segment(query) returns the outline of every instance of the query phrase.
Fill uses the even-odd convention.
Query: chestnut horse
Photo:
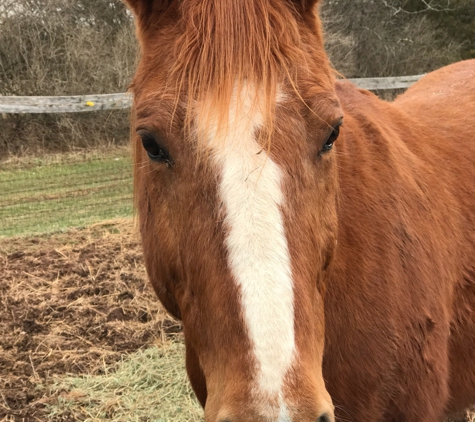
[[[135,15],[142,56],[132,87],[134,102],[135,191],[147,273],[161,301],[170,313],[183,321],[188,375],[208,421],[246,422],[411,421],[439,421],[475,402],[475,61],[466,61],[429,74],[391,104],[347,82],[337,81],[323,47],[317,0],[126,0]]]

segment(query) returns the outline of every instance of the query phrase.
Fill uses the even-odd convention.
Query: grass
[[[117,421],[201,421],[203,413],[192,394],[184,369],[185,357],[181,324],[166,314],[146,276],[139,234],[132,218],[122,218],[64,232],[0,239],[0,421],[61,422],[84,421],[104,422]]]
[[[104,366],[103,374],[64,378],[50,387],[50,393],[58,394],[56,402],[48,406],[49,420],[61,420],[65,418],[90,422],[106,421],[143,422],[141,421],[160,422],[173,421],[177,422],[194,421],[202,421],[203,412],[194,395],[185,374],[184,361],[184,346],[181,341],[146,349],[129,355],[113,367]]]
[[[106,219],[129,216],[132,212],[132,166],[128,148],[123,147],[100,153],[58,155],[6,162],[0,164],[0,227],[0,237],[51,232],[88,225]]]

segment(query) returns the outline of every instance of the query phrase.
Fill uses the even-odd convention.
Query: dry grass
[[[109,144],[89,149],[72,147],[68,152],[43,152],[42,154],[20,155],[13,155],[1,158],[1,171],[16,170],[25,170],[40,166],[75,164],[91,161],[126,156],[130,156],[132,152],[130,145],[121,145]]]
[[[104,372],[104,367],[121,361],[124,355],[148,348],[155,344],[166,344],[182,330],[180,324],[167,316],[146,279],[139,242],[131,219],[98,224],[83,230],[73,230],[67,233],[27,238],[12,238],[0,240],[0,358],[0,420],[45,421],[45,404],[57,399],[37,389],[37,385],[48,386],[55,379],[70,375],[90,374],[97,375]]]
[[[104,373],[99,375],[87,375],[80,377],[68,377],[50,387],[51,394],[58,395],[58,399],[48,407],[49,421],[67,418],[84,421],[117,421],[130,422],[155,421],[198,422],[203,420],[203,412],[192,391],[185,373],[184,362],[184,346],[182,342],[170,342],[129,355],[113,366],[103,366]]]

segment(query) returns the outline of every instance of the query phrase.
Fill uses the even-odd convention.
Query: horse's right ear
[[[130,8],[141,24],[145,23],[150,17],[166,10],[171,3],[177,0],[123,0],[129,8]]]
[[[320,2],[320,0],[291,0],[291,1],[299,12],[303,14],[310,13],[315,13],[315,10],[317,6]]]
[[[124,0],[125,4],[129,7],[134,14],[135,16],[140,17],[144,16],[150,13],[153,9],[154,0]]]

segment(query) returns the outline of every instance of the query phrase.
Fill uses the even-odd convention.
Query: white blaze
[[[209,144],[212,158],[221,172],[219,194],[224,206],[227,231],[226,244],[231,272],[240,289],[243,313],[257,366],[256,387],[258,394],[269,395],[281,403],[279,421],[290,421],[282,396],[283,378],[293,362],[295,352],[293,286],[290,259],[281,210],[285,200],[282,190],[282,171],[256,141],[256,132],[264,123],[259,105],[255,106],[256,89],[245,87],[239,94],[235,92],[229,112],[229,120],[225,130],[208,132]]]

